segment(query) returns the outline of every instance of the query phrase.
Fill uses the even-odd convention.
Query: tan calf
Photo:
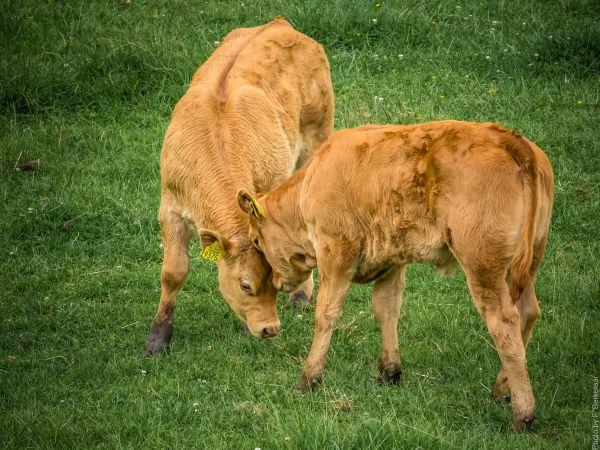
[[[321,285],[317,298],[316,331],[299,386],[304,392],[320,381],[334,325],[351,282],[375,282],[372,299],[375,314],[381,325],[382,343],[380,370],[384,380],[396,383],[401,372],[397,338],[397,325],[407,264],[417,262],[434,264],[443,271],[451,270],[457,262],[464,269],[472,297],[494,340],[502,365],[494,390],[494,398],[512,397],[513,425],[519,430],[530,426],[535,416],[535,404],[527,370],[525,350],[539,311],[533,284],[546,244],[553,200],[553,173],[547,157],[536,145],[512,131],[494,124],[446,121],[409,126],[369,126],[337,132],[317,151],[311,162],[278,188],[255,199],[243,189],[237,194],[240,205],[251,217],[249,236],[273,267],[273,280],[277,289],[292,291],[308,277],[317,264]],[[266,217],[254,214],[256,204],[262,207]]]
[[[328,62],[321,45],[295,30],[281,17],[264,26],[233,30],[194,75],[188,90],[175,107],[171,122],[165,135],[160,163],[162,185],[159,217],[164,248],[160,303],[145,346],[146,355],[154,354],[169,343],[172,335],[175,298],[187,277],[189,264],[188,245],[192,236],[199,237],[204,248],[210,247],[218,266],[220,291],[227,302],[254,335],[264,337],[275,335],[280,327],[276,309],[276,292],[272,283],[271,270],[263,255],[252,246],[247,236],[248,218],[237,206],[236,193],[242,185],[254,192],[262,192],[274,188],[290,175],[295,166],[301,165],[332,132],[334,104]],[[301,288],[300,296],[312,296],[312,277]]]

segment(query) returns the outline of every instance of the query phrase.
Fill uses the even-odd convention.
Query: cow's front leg
[[[379,361],[379,368],[381,375],[380,381],[387,383],[394,384],[398,383],[402,372],[398,348],[397,326],[402,300],[402,293],[404,285],[406,266],[392,267],[385,275],[375,281],[372,299],[374,312],[380,324],[382,336],[382,346]]]
[[[335,323],[342,310],[344,300],[350,285],[350,281],[339,273],[325,273],[321,268],[320,273],[321,286],[317,297],[316,318],[316,323],[314,336],[310,352],[304,366],[298,389],[304,393],[320,382],[326,359],[326,357]]]
[[[187,278],[189,267],[188,245],[191,237],[191,232],[180,217],[169,211],[163,202],[159,215],[164,253],[161,277],[161,295],[156,315],[150,329],[144,348],[145,356],[151,356],[169,347],[173,332],[173,315],[175,307],[175,298]]]
[[[309,302],[313,298],[314,284],[313,275],[312,271],[310,277],[303,283],[299,285],[298,289],[290,294],[288,302],[288,307],[295,308],[301,305]]]

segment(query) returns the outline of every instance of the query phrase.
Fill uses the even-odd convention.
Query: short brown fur
[[[513,425],[519,430],[530,427],[535,415],[535,403],[526,367],[525,350],[539,309],[532,284],[546,245],[553,200],[553,174],[549,160],[539,147],[512,131],[498,125],[453,121],[445,121],[407,126],[364,127],[335,133],[314,156],[311,162],[277,189],[257,198],[267,214],[265,219],[251,219],[249,234],[259,245],[273,269],[274,285],[289,292],[305,280],[313,266],[318,265],[321,284],[317,299],[316,326],[312,347],[304,368],[299,388],[307,390],[321,379],[335,320],[341,312],[345,295],[351,282],[364,282],[376,277],[373,295],[373,306],[382,330],[381,370],[383,380],[395,381],[401,371],[396,331],[406,267],[410,262],[431,263],[443,271],[451,270],[457,263],[464,269],[472,297],[493,338],[502,363],[494,391],[494,398],[512,397]],[[250,195],[242,190],[239,198]]]
[[[281,17],[264,26],[234,29],[195,74],[188,90],[175,107],[171,122],[165,135],[160,163],[162,184],[159,217],[164,248],[160,303],[145,346],[146,354],[153,354],[165,347],[171,336],[175,297],[186,279],[189,265],[188,244],[192,236],[198,237],[204,246],[220,241],[223,256],[218,263],[220,291],[232,308],[254,335],[266,337],[276,334],[280,326],[275,305],[276,293],[271,281],[271,270],[265,259],[251,244],[247,236],[248,218],[236,205],[236,192],[242,185],[254,192],[263,192],[278,186],[298,166],[304,163],[333,130],[333,95],[327,58],[321,46],[313,40],[295,30]],[[308,298],[312,296],[312,278],[301,288]]]

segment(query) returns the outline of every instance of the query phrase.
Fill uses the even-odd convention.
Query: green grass
[[[334,0],[330,2],[250,1],[195,2],[127,0],[123,2],[25,1],[0,3],[0,400],[0,441],[3,448],[234,448],[238,449],[413,448],[590,448],[592,441],[592,377],[600,375],[600,239],[600,157],[598,153],[600,110],[600,8],[597,1],[579,1],[381,2]],[[336,97],[336,129],[367,123],[410,123],[448,118],[499,122],[520,131],[547,151],[556,172],[556,201],[548,250],[536,284],[542,311],[527,355],[538,411],[533,433],[520,435],[511,432],[509,404],[495,405],[489,393],[500,364],[491,340],[470,299],[462,273],[440,279],[429,266],[410,267],[399,331],[404,374],[400,386],[388,387],[376,383],[380,334],[370,306],[370,287],[353,286],[334,337],[323,384],[313,393],[302,396],[294,390],[313,333],[313,310],[290,311],[281,303],[282,334],[264,342],[242,333],[237,320],[219,295],[214,266],[195,257],[187,283],[179,297],[171,354],[147,360],[141,350],[158,301],[162,253],[156,216],[159,197],[158,156],[170,113],[196,69],[230,29],[264,23],[276,15],[285,15],[297,28],[323,43],[330,60]],[[14,171],[15,164],[40,159],[37,172]]]

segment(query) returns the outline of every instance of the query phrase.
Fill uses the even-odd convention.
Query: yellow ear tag
[[[214,243],[203,248],[200,254],[201,257],[209,261],[218,262],[221,257],[221,248],[218,240],[214,242]]]
[[[257,219],[266,218],[266,215],[263,209],[259,203],[254,199],[250,202],[250,208],[252,211],[252,213]]]

